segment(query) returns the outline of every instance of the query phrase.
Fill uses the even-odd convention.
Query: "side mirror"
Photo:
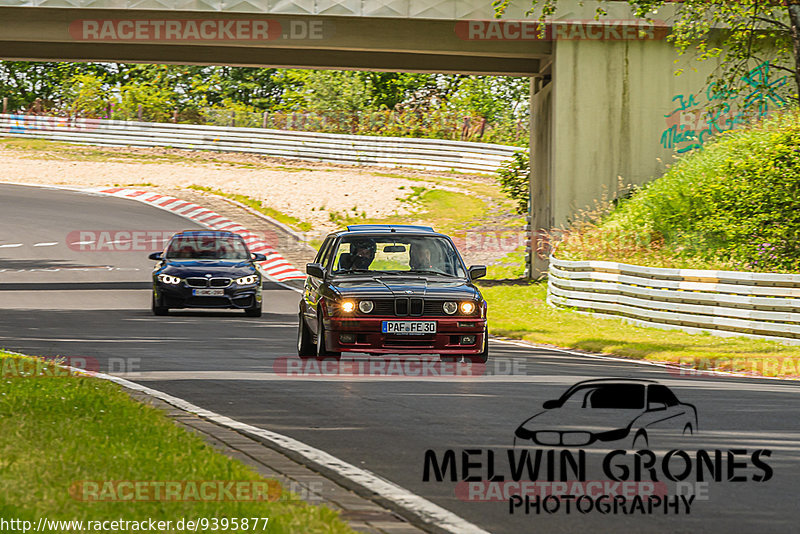
[[[558,408],[559,406],[559,401],[557,400],[549,400],[543,403],[543,408],[548,410],[551,409]]]
[[[148,256],[150,260],[158,261],[163,259],[162,254],[161,252],[156,252],[152,253]]]
[[[487,272],[487,269],[485,265],[475,265],[469,267],[468,271],[470,280],[475,280],[486,276]]]
[[[316,278],[324,278],[325,273],[324,269],[321,264],[315,263],[308,263],[306,266],[306,270],[307,274]]]
[[[259,253],[252,253],[251,255],[252,261],[257,262],[261,262],[266,261],[267,257],[266,255]]]
[[[655,411],[666,410],[667,407],[665,403],[661,402],[649,402],[648,404],[647,411]]]

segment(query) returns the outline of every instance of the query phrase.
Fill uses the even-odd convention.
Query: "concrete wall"
[[[663,174],[666,165],[673,160],[674,149],[665,148],[661,142],[666,125],[666,118],[679,104],[681,100],[672,101],[676,95],[703,94],[707,76],[714,63],[699,64],[688,57],[680,62],[687,67],[682,75],[675,76],[677,54],[671,44],[664,41],[564,41],[556,42],[553,72],[553,144],[551,184],[551,225],[562,226],[580,210],[592,205],[606,191],[612,195],[616,190],[620,175],[624,183],[641,184]],[[699,66],[704,70],[692,71]]]

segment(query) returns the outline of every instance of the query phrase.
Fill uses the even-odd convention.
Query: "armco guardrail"
[[[551,257],[548,280],[548,302],[554,306],[575,308],[582,311],[628,318],[633,322],[664,328],[675,328],[693,332],[707,331],[720,335],[757,337],[800,343],[800,275],[701,270],[653,268],[602,261],[566,261]]]
[[[520,148],[511,146],[444,140],[350,135],[280,130],[107,120],[9,114],[0,114],[0,134],[16,137],[42,138],[57,141],[100,145],[173,148],[253,153],[274,156],[357,165],[398,166],[473,173],[493,173]]]

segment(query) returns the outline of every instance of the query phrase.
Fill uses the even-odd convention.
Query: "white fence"
[[[554,306],[574,308],[581,311],[628,318],[631,322],[663,328],[673,328],[694,332],[706,331],[719,335],[775,339],[792,343],[800,343],[800,275],[701,270],[652,268],[602,261],[565,261],[551,257],[548,281],[548,302]]]
[[[56,117],[10,114],[0,114],[0,135],[46,139],[56,141],[97,145],[151,147],[168,147],[184,149],[255,153],[263,155],[357,165],[370,165],[390,167],[406,167],[470,173],[493,173],[521,147],[443,140],[350,135],[280,130],[107,120],[101,119],[71,119]]]

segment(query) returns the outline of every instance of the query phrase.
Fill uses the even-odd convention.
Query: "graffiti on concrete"
[[[703,96],[679,94],[672,98],[675,108],[665,116],[666,127],[661,136],[662,147],[674,149],[680,154],[703,146],[711,136],[734,128],[765,116],[770,112],[785,105],[787,100],[780,95],[778,89],[788,83],[788,75],[770,81],[770,62],[764,62],[741,78],[747,87],[737,95],[723,86],[711,83]]]

